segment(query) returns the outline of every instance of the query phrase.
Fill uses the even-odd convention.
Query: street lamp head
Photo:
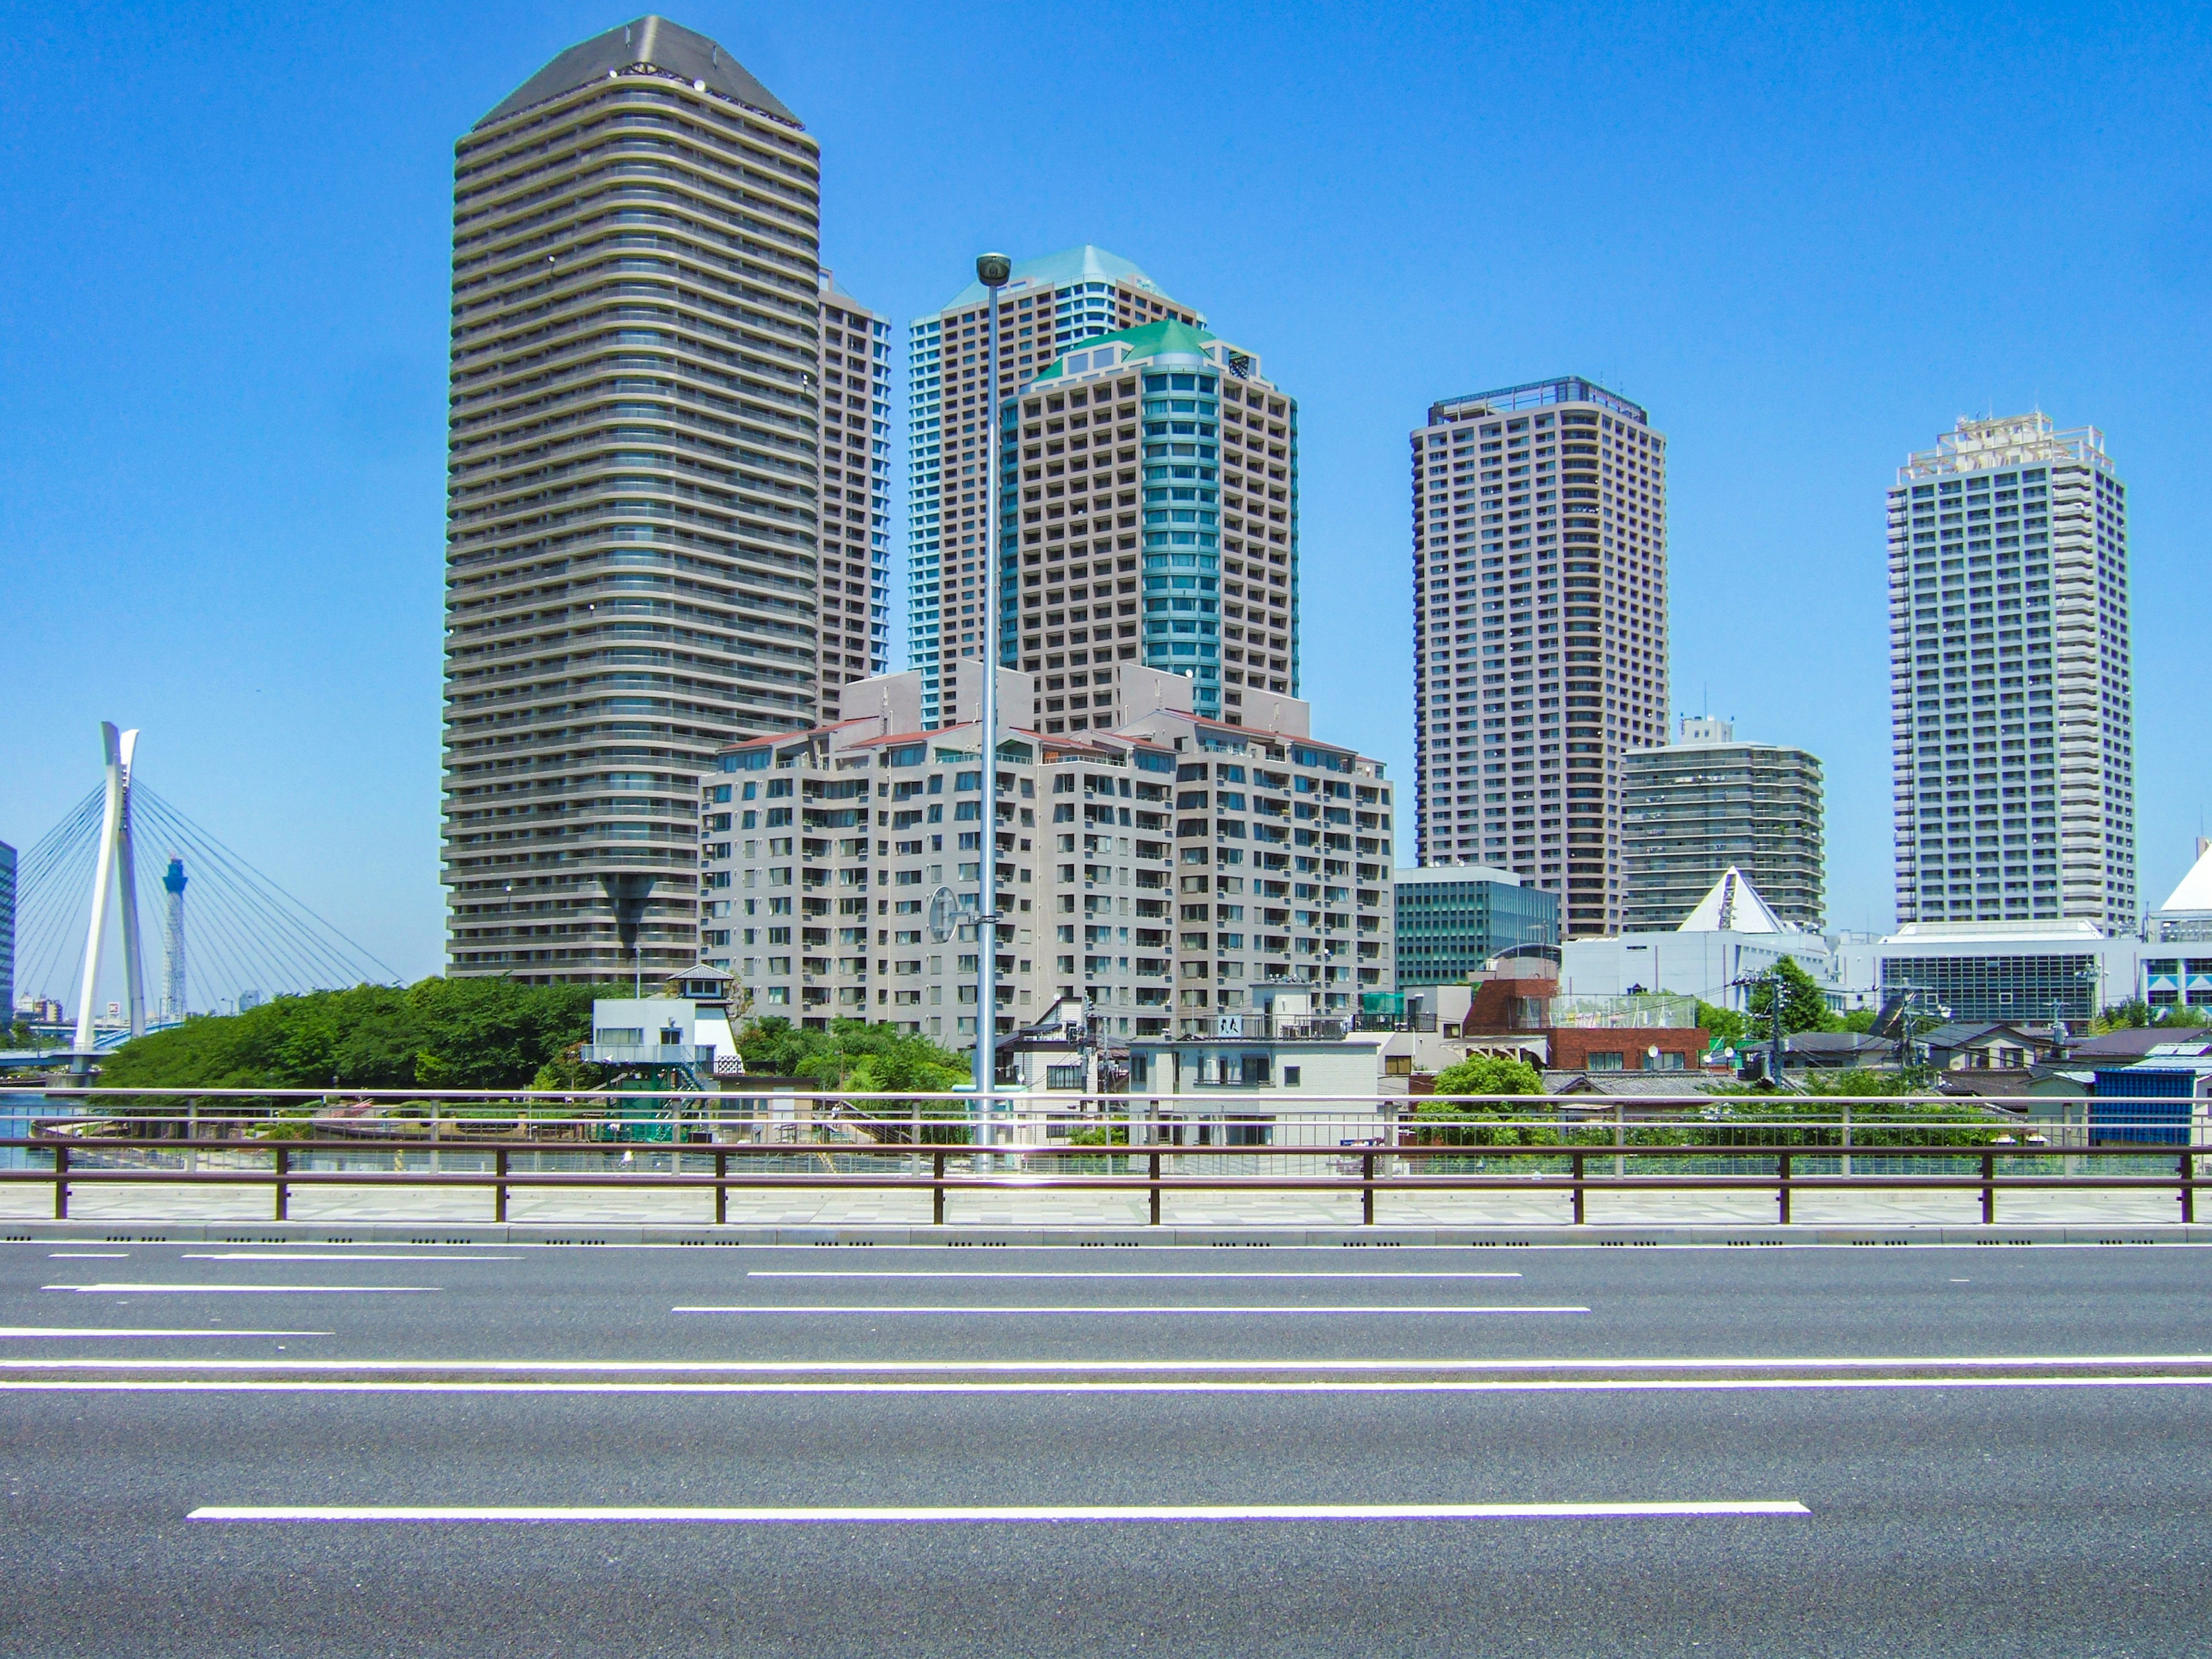
[[[1009,279],[1011,275],[1011,260],[1006,255],[995,252],[988,252],[978,256],[976,264],[977,279],[987,288],[1002,287]]]

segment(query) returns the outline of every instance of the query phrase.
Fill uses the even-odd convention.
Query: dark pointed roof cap
[[[685,80],[697,82],[730,99],[797,127],[801,125],[793,114],[715,41],[655,15],[647,15],[562,52],[476,125],[480,128],[635,64],[647,64]]]

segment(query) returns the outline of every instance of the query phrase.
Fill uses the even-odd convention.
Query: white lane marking
[[[246,1329],[206,1329],[137,1328],[0,1327],[0,1339],[46,1338],[74,1339],[136,1339],[328,1336],[335,1334],[329,1331]],[[47,1361],[32,1362],[0,1361],[0,1365],[10,1364],[53,1364],[76,1363]]]
[[[1076,1272],[943,1270],[747,1270],[745,1276],[769,1279],[937,1279],[1176,1280],[1238,1279],[1326,1280],[1402,1279],[1407,1280],[1516,1279],[1523,1276],[1517,1272],[1383,1272],[1220,1271],[1122,1271]]]
[[[181,1253],[180,1260],[300,1262],[309,1261],[335,1265],[374,1261],[501,1262],[521,1260],[519,1256],[465,1256],[448,1255],[412,1255],[352,1254],[339,1255],[318,1254],[257,1252],[228,1252],[224,1253]]]
[[[1068,1272],[1058,1275],[1043,1272],[961,1272],[926,1267],[747,1267],[744,1279],[1520,1279],[1520,1274],[1449,1274],[1445,1272],[1407,1272],[1403,1274],[1329,1274],[1328,1271],[1309,1275],[1303,1272]]]
[[[694,1395],[731,1395],[1316,1394],[1652,1393],[1899,1389],[2081,1389],[2212,1386],[2212,1376],[2132,1376],[2107,1377],[2053,1377],[1792,1378],[1480,1380],[1150,1381],[1138,1380],[1004,1382],[550,1382],[380,1380],[165,1379],[0,1380],[0,1392],[265,1392],[269,1393]]]
[[[532,1506],[204,1506],[189,1512],[188,1520],[230,1522],[638,1523],[787,1524],[1330,1522],[1657,1518],[1801,1516],[1811,1513],[1802,1503],[1784,1500],[1692,1502],[1427,1504],[1300,1504],[779,1508]]]
[[[87,1251],[50,1252],[48,1259],[127,1259],[130,1252]]]
[[[1366,1305],[1047,1305],[987,1306],[887,1304],[771,1304],[677,1306],[671,1310],[676,1314],[800,1316],[842,1315],[998,1316],[1433,1316],[1545,1315],[1582,1315],[1592,1311],[1587,1305],[1510,1305],[1383,1304]]]
[[[92,1294],[203,1294],[273,1293],[329,1294],[335,1293],[398,1293],[436,1291],[443,1287],[406,1285],[265,1285],[141,1283],[109,1282],[83,1285],[56,1284],[41,1286],[45,1291]]]
[[[1905,1369],[1925,1371],[2110,1367],[2212,1366],[2212,1355],[2116,1355],[2050,1358],[2030,1357],[1776,1358],[1340,1358],[1121,1360],[651,1360],[296,1358],[241,1361],[233,1358],[0,1358],[0,1370],[27,1370],[325,1371],[488,1374],[684,1375],[754,1376],[1141,1376],[1194,1374],[1591,1371],[1665,1372],[1693,1370],[1723,1371]],[[78,1331],[69,1328],[0,1328],[0,1334],[328,1335],[331,1332],[144,1330]]]

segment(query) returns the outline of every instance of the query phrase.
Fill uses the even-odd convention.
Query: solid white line
[[[163,1328],[142,1328],[0,1327],[0,1339],[36,1338],[85,1339],[198,1338],[329,1336],[334,1334],[328,1331],[289,1330]],[[0,1361],[0,1365],[13,1364],[51,1364],[76,1363],[71,1361]]]
[[[662,1382],[526,1382],[498,1381],[193,1379],[0,1380],[0,1392],[134,1392],[689,1395],[753,1395],[1346,1394],[1650,1393],[1900,1389],[2081,1389],[2212,1386],[2212,1376],[2153,1376],[2102,1377],[1728,1378],[1724,1379],[1178,1381],[1138,1380],[1004,1382],[931,1381]]]
[[[216,1358],[0,1358],[0,1370],[56,1369],[319,1372],[323,1371],[488,1374],[930,1376],[1129,1376],[1203,1374],[1603,1371],[1646,1372],[1913,1370],[1924,1371],[2116,1367],[2212,1366],[2212,1354],[2063,1357],[1874,1358],[1431,1358],[835,1360],[633,1360],[362,1358],[233,1359]],[[329,1332],[207,1332],[148,1330],[144,1335],[330,1335]],[[15,1334],[82,1334],[67,1328],[19,1328]]]
[[[750,1304],[722,1306],[677,1306],[672,1314],[929,1316],[1416,1316],[1578,1315],[1591,1312],[1588,1306],[1565,1305],[1234,1305],[1121,1306],[1102,1305],[1050,1305],[992,1306],[880,1304]]]
[[[127,1259],[130,1252],[83,1251],[69,1252],[51,1252],[48,1259]]]
[[[374,1507],[204,1506],[189,1512],[189,1520],[241,1522],[684,1523],[995,1523],[1509,1520],[1802,1516],[1811,1511],[1796,1501],[1747,1500],[1710,1502],[1423,1504],[1305,1504],[782,1508],[526,1506],[377,1506]]]
[[[352,1254],[339,1255],[313,1254],[258,1252],[230,1252],[223,1253],[181,1253],[180,1260],[313,1262],[337,1265],[368,1261],[506,1262],[521,1260],[519,1256],[466,1256],[449,1255],[390,1255]]]
[[[146,1283],[99,1283],[85,1285],[53,1284],[42,1286],[42,1290],[88,1294],[178,1294],[295,1293],[302,1294],[427,1292],[439,1291],[443,1287],[403,1285],[307,1285]]]
[[[1407,1272],[1403,1274],[1366,1274],[1361,1271],[1346,1274],[1307,1274],[1304,1272],[1072,1272],[1056,1274],[1042,1272],[939,1272],[932,1267],[747,1267],[744,1279],[1103,1279],[1103,1282],[1119,1279],[1520,1279],[1520,1274],[1426,1274],[1423,1272]]]
[[[1060,1273],[1034,1271],[890,1270],[748,1270],[744,1276],[769,1279],[940,1279],[1155,1280],[1259,1279],[1307,1280],[1426,1279],[1504,1279],[1522,1278],[1518,1272],[1407,1272],[1403,1273],[1266,1271],[1116,1271]]]

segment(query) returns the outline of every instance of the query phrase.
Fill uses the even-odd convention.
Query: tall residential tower
[[[1041,676],[1039,721],[1047,733],[1111,726],[1130,712],[1117,665],[1135,663],[1191,681],[1194,714],[1234,725],[1245,723],[1247,691],[1296,696],[1297,690],[1297,404],[1263,376],[1257,356],[1181,321],[1164,320],[1092,338],[1046,367],[1005,411],[1000,660]],[[1255,696],[1251,712],[1276,705]]]
[[[908,545],[908,647],[910,664],[923,674],[922,722],[929,728],[959,720],[952,667],[963,656],[981,659],[987,647],[979,636],[988,495],[980,464],[988,447],[980,425],[990,366],[984,364],[987,295],[980,283],[971,283],[936,313],[914,320],[910,329]],[[1102,249],[1087,246],[1015,264],[1000,296],[1000,396],[1003,404],[1062,353],[1092,337],[1170,318],[1197,327],[1204,319],[1167,296],[1134,264]]]
[[[877,580],[873,543],[848,532],[851,509],[874,512],[878,360],[872,320],[821,288],[818,145],[789,111],[714,40],[648,15],[565,51],[477,124],[456,145],[443,780],[450,971],[543,981],[628,977],[615,907],[648,884],[635,964],[650,975],[687,966],[696,949],[700,855],[696,775],[732,738],[814,725],[832,652],[840,679],[860,673],[876,638],[843,596]],[[823,305],[839,311],[837,440],[827,438]],[[824,536],[825,445],[839,459],[840,532]],[[836,567],[840,626],[819,625],[825,562]]]
[[[2045,416],[1960,421],[1933,449],[1911,454],[1888,494],[1896,905],[1899,922],[2087,920],[2112,933],[2136,926],[2126,495],[2095,428],[2057,431]]]
[[[1598,937],[1620,932],[1626,892],[1621,840],[1625,756],[1665,741],[1668,691],[1664,441],[1640,407],[1586,380],[1568,377],[1437,403],[1412,439],[1417,847],[1419,864],[1476,863],[1511,869],[1536,888],[1562,895],[1562,937]]]

